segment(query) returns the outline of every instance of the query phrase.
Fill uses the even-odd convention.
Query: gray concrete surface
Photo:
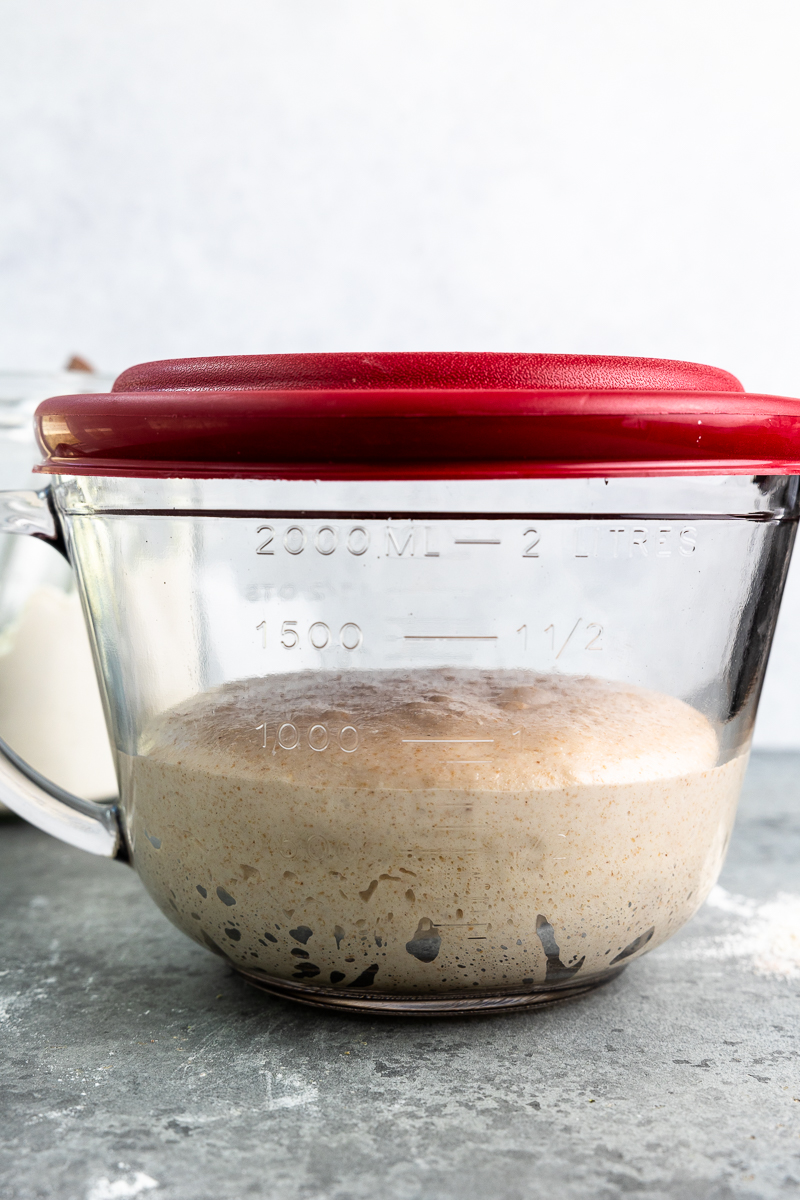
[[[139,1195],[150,1200],[513,1200],[642,1197],[652,1200],[732,1200],[800,1196],[800,928],[800,755],[762,754],[753,761],[722,886],[686,930],[589,998],[541,1012],[446,1021],[367,1020],[306,1010],[255,992],[166,923],[129,869],[75,852],[18,823],[0,825],[0,1051],[2,1055],[0,1194],[3,1200],[118,1200]]]

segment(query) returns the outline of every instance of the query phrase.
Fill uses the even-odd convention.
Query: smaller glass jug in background
[[[74,576],[68,562],[37,539],[16,537],[0,533],[0,737],[30,766],[70,792],[88,799],[108,798],[116,794],[116,780],[91,653]],[[41,481],[31,472],[40,455],[34,437],[33,414],[39,401],[55,392],[70,393],[91,389],[100,393],[109,390],[113,379],[84,368],[54,372],[0,372],[0,486],[5,489],[40,489]]]

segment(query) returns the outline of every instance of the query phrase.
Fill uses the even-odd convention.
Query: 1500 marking
[[[331,645],[333,638],[331,629],[325,622],[317,621],[311,624],[303,635],[304,640],[313,648],[320,651]],[[346,622],[340,629],[338,635],[338,644],[348,652],[359,648],[363,641],[363,633],[359,625],[353,622]],[[280,631],[280,642],[283,647],[290,650],[301,646],[301,634],[296,620],[283,620]],[[267,622],[263,621],[255,627],[262,632],[262,647],[267,649]]]

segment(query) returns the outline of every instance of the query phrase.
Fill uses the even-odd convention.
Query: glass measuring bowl
[[[591,989],[667,938],[693,914],[716,879],[727,847],[798,514],[796,467],[788,454],[800,424],[796,402],[772,401],[786,472],[777,471],[776,445],[742,471],[744,437],[763,437],[759,404],[713,372],[725,420],[682,373],[667,403],[661,363],[638,391],[595,387],[607,440],[633,427],[637,459],[557,465],[541,457],[504,474],[496,459],[423,460],[421,432],[453,450],[453,428],[440,425],[449,404],[465,426],[477,399],[444,387],[423,402],[395,383],[406,356],[384,356],[416,457],[378,468],[374,421],[367,465],[354,462],[353,438],[385,410],[385,395],[337,395],[307,387],[319,437],[334,460],[197,466],[203,436],[218,455],[227,435],[212,420],[246,425],[265,388],[196,392],[122,377],[117,411],[98,398],[50,400],[39,412],[41,436],[49,457],[55,518],[31,500],[27,518],[43,537],[62,534],[76,571],[104,690],[121,789],[118,810],[71,810],[70,839],[109,854],[122,846],[156,902],[174,923],[264,989],[320,1005],[401,1012],[526,1007]],[[716,458],[677,459],[674,443],[698,419]],[[273,394],[255,416],[275,454],[286,434]],[[540,382],[504,390],[506,407],[535,392],[548,420],[559,398]],[[568,390],[573,450],[587,422],[586,385]],[[16,808],[65,836],[29,797]],[[565,435],[545,421],[535,428],[538,445]],[[653,432],[623,423],[650,406]],[[673,452],[657,475],[653,460],[668,438]],[[296,395],[280,402],[293,422],[303,401]],[[125,454],[102,440],[113,426]],[[351,414],[351,429],[324,428]]]

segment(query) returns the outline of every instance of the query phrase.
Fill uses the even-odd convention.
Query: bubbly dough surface
[[[320,986],[418,994],[479,989],[516,990],[596,976],[670,936],[695,911],[719,874],[747,756],[717,767],[717,736],[701,713],[673,697],[597,678],[455,670],[309,674],[238,680],[169,710],[146,730],[138,757],[121,757],[129,824],[138,871],[161,907],[186,932],[248,970]]]

